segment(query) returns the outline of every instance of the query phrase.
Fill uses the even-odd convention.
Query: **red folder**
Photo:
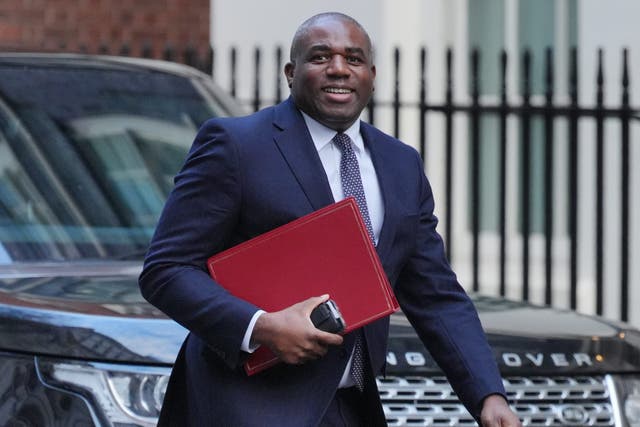
[[[232,294],[252,303],[268,312],[280,310],[311,297],[327,294],[335,301],[346,324],[344,334],[397,311],[399,307],[364,224],[354,198],[347,198],[291,222],[215,255],[208,259],[208,268],[212,277]],[[245,364],[245,371],[251,375],[277,363],[278,359],[265,345],[252,353]]]

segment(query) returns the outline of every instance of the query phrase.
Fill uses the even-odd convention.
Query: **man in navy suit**
[[[374,91],[375,69],[370,38],[358,22],[343,14],[328,13],[313,16],[301,25],[293,38],[290,61],[284,69],[292,96],[283,103],[242,118],[211,119],[200,129],[166,204],[151,243],[139,281],[145,298],[190,330],[175,363],[160,417],[160,425],[183,426],[369,426],[386,425],[374,378],[382,372],[385,361],[389,319],[382,319],[344,337],[315,329],[308,317],[314,307],[327,299],[326,295],[311,298],[278,312],[263,312],[256,306],[230,295],[206,273],[206,258],[345,197],[341,182],[341,148],[332,142],[336,133],[346,134],[359,169],[371,232],[379,256],[403,311],[446,374],[464,404],[483,426],[519,426],[519,420],[509,409],[497,367],[474,308],[445,259],[442,240],[437,233],[433,196],[417,151],[358,119]],[[242,370],[243,360],[259,346],[269,346],[284,363],[249,377]],[[357,360],[364,362],[364,386],[351,373]],[[357,333],[364,356],[353,355]]]

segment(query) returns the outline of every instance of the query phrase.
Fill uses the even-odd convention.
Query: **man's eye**
[[[326,55],[314,55],[311,59],[312,62],[323,62],[328,60],[330,56]]]
[[[350,56],[346,58],[349,63],[358,64],[360,64],[364,62],[362,59],[362,58],[354,56]]]

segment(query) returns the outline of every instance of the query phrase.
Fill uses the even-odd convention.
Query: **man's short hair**
[[[313,16],[304,21],[297,29],[292,40],[290,50],[290,62],[295,63],[295,59],[298,54],[299,44],[300,40],[305,36],[312,27],[322,20],[327,20],[331,19],[345,21],[352,23],[358,27],[366,37],[369,47],[369,52],[372,63],[373,61],[373,47],[370,36],[361,24],[356,20],[350,16],[339,12],[325,12]]]

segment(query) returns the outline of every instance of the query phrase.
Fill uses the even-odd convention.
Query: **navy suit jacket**
[[[139,283],[144,297],[190,331],[176,360],[161,415],[160,425],[287,426],[315,426],[321,418],[338,385],[353,345],[353,337],[346,336],[343,346],[331,348],[325,357],[302,366],[280,365],[248,378],[241,369],[246,356],[240,349],[242,339],[252,316],[258,308],[231,295],[211,279],[206,270],[207,257],[334,202],[324,170],[301,114],[289,98],[282,103],[245,117],[211,119],[200,129],[164,209],[148,251]],[[445,371],[453,387],[472,414],[478,416],[482,399],[488,394],[504,392],[492,352],[488,346],[473,305],[459,284],[445,257],[442,240],[436,231],[433,196],[419,155],[414,149],[362,122],[361,133],[373,160],[383,197],[385,213],[377,251],[402,309],[435,359]],[[381,373],[385,362],[389,319],[383,319],[364,328],[371,365],[375,374]],[[372,424],[384,424],[384,418],[374,389]],[[270,283],[255,283],[267,287]]]

